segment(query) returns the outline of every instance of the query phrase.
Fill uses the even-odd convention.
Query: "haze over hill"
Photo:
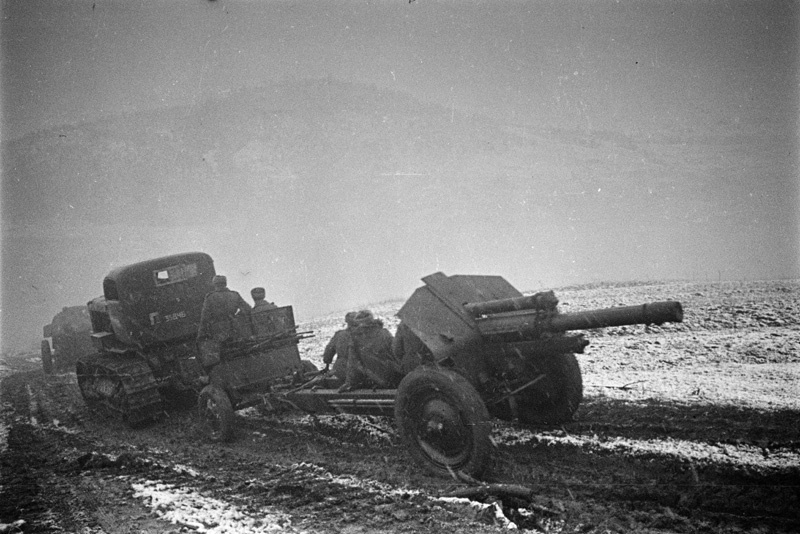
[[[775,164],[782,141],[779,135],[730,129],[717,135],[667,132],[643,140],[617,133],[507,127],[373,87],[324,79],[235,92],[226,97],[166,111],[134,113],[91,123],[36,132],[4,146],[4,163],[11,174],[4,193],[6,226],[4,307],[21,311],[4,316],[6,331],[27,340],[61,305],[80,303],[98,294],[102,277],[111,267],[157,255],[197,249],[210,252],[235,289],[245,294],[254,285],[266,285],[271,299],[294,305],[301,318],[386,298],[407,296],[421,277],[434,271],[502,274],[523,290],[580,281],[690,277],[767,277],[792,275],[791,234],[778,231],[792,222],[791,204],[786,203],[780,180],[786,170]],[[750,188],[741,164],[762,170],[761,188]],[[773,218],[758,220],[760,210],[773,210]],[[765,247],[783,239],[783,247]]]
[[[670,278],[770,278],[799,276],[797,133],[797,6],[787,1],[764,11],[747,2],[703,5],[514,3],[379,2],[375,5],[280,2],[169,3],[159,11],[124,2],[32,2],[3,2],[2,341],[4,349],[37,344],[42,328],[62,306],[80,304],[100,293],[102,277],[114,266],[192,249],[209,252],[234,289],[246,296],[251,286],[266,285],[269,299],[294,306],[300,319],[390,298],[406,298],[430,272],[500,274],[522,290],[602,280]]]

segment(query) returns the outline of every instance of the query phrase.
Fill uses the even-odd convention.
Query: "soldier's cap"
[[[215,275],[212,279],[212,284],[216,287],[226,287],[227,285],[227,280],[225,276],[219,275]]]
[[[265,288],[261,287],[256,287],[251,290],[251,296],[255,299],[261,299],[265,298]]]
[[[368,326],[372,326],[375,322],[375,318],[370,310],[359,310],[353,319],[353,325],[357,327]]]

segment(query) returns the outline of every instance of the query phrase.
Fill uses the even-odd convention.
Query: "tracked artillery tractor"
[[[233,320],[240,339],[218,347],[213,362],[196,340],[204,298],[213,288],[211,282],[215,272],[211,257],[203,253],[186,253],[146,261],[112,270],[103,280],[103,294],[88,303],[95,352],[81,357],[76,364],[77,383],[87,404],[116,413],[133,426],[158,418],[172,399],[181,399],[181,393],[198,394],[198,405],[218,413],[215,405],[240,408],[261,402],[261,396],[275,379],[297,380],[314,365],[300,359],[297,344],[306,334],[297,332],[291,306],[239,316]],[[204,419],[205,423],[214,422],[207,430],[211,437],[219,437],[220,426],[214,417]],[[229,431],[230,421],[226,420],[224,430]]]

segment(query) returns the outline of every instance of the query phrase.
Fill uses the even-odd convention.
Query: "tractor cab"
[[[103,279],[103,295],[92,300],[88,304],[94,334],[92,335],[96,348],[101,351],[124,350],[129,347],[144,348],[154,345],[177,342],[195,337],[200,323],[200,316],[205,295],[213,289],[211,280],[215,274],[213,260],[205,253],[193,252],[159,258],[114,269]]]

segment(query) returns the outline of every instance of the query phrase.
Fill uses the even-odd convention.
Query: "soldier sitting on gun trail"
[[[346,328],[336,331],[325,347],[323,354],[323,361],[326,372],[330,367],[333,362],[333,375],[345,380],[347,375],[348,363],[348,358],[351,341],[351,333],[354,325],[353,320],[358,313],[353,311],[346,314],[345,319]]]
[[[200,349],[203,366],[208,368],[219,362],[221,345],[225,342],[246,337],[247,335],[239,331],[236,316],[241,313],[249,314],[251,310],[250,306],[241,296],[238,292],[228,289],[226,276],[217,275],[211,280],[215,290],[205,295],[197,338]]]
[[[360,310],[353,319],[353,326],[351,332],[351,341],[348,359],[347,377],[345,383],[338,391],[343,392],[361,388],[389,388],[396,387],[401,378],[400,367],[395,360],[392,350],[393,335],[384,327],[381,319],[376,319],[369,310]]]
[[[265,300],[265,289],[262,287],[256,287],[251,290],[251,295],[254,301],[253,312],[256,312],[273,309],[276,309],[277,307],[274,303]]]

